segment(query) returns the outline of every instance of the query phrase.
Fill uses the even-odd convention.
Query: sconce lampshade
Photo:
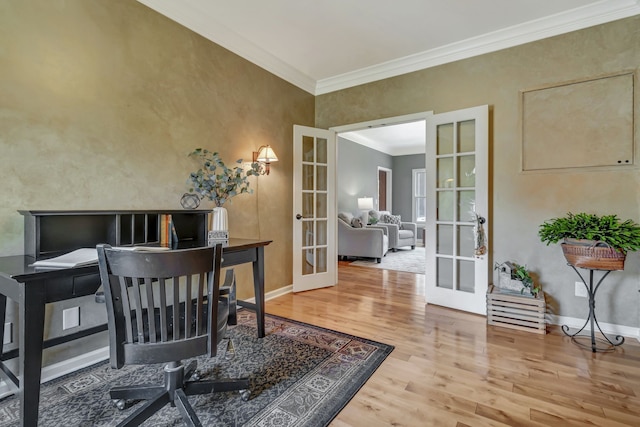
[[[266,146],[261,146],[257,152],[253,152],[253,162],[258,162],[265,163],[264,174],[268,175],[270,172],[270,162],[277,162],[278,158],[273,150],[269,145],[264,145]]]
[[[361,198],[358,198],[358,209],[363,210],[369,210],[373,209],[373,198],[369,197],[365,197]]]
[[[259,150],[257,158],[257,161],[267,163],[274,162],[278,161],[278,159],[272,148],[268,145],[264,146],[262,146]]]

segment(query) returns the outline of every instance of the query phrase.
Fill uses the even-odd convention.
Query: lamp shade
[[[361,198],[358,198],[358,209],[363,210],[369,210],[373,209],[373,198],[369,197],[365,197]]]
[[[257,157],[257,161],[267,163],[279,161],[273,150],[269,145],[265,145],[267,146],[262,146],[259,150]]]

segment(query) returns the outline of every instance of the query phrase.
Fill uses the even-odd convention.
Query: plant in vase
[[[548,244],[561,242],[563,252],[569,264],[579,267],[607,270],[624,270],[624,262],[627,252],[640,250],[640,225],[631,220],[622,221],[615,215],[599,215],[584,213],[573,214],[569,212],[566,216],[545,221],[539,228],[538,234],[542,242]]]
[[[190,191],[196,194],[202,199],[208,199],[215,204],[212,230],[228,230],[226,210],[223,205],[232,198],[243,193],[252,193],[253,189],[249,187],[249,177],[259,175],[260,167],[259,163],[252,163],[249,169],[238,166],[230,167],[226,166],[217,152],[212,152],[206,149],[198,148],[188,155],[198,160],[200,164],[199,170],[190,173],[187,183],[190,185]],[[242,165],[243,160],[239,159],[235,163]]]

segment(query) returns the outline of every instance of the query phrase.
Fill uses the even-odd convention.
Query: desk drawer
[[[94,294],[101,285],[99,273],[92,273],[88,274],[52,279],[48,281],[46,302],[55,302],[67,299]]]
[[[222,258],[222,267],[224,268],[240,264],[253,262],[257,260],[257,250],[252,250],[250,251],[239,251],[223,253]]]

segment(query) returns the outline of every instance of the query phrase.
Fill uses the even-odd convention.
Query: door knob
[[[297,221],[298,220],[302,219],[302,215],[298,213],[296,216]]]

